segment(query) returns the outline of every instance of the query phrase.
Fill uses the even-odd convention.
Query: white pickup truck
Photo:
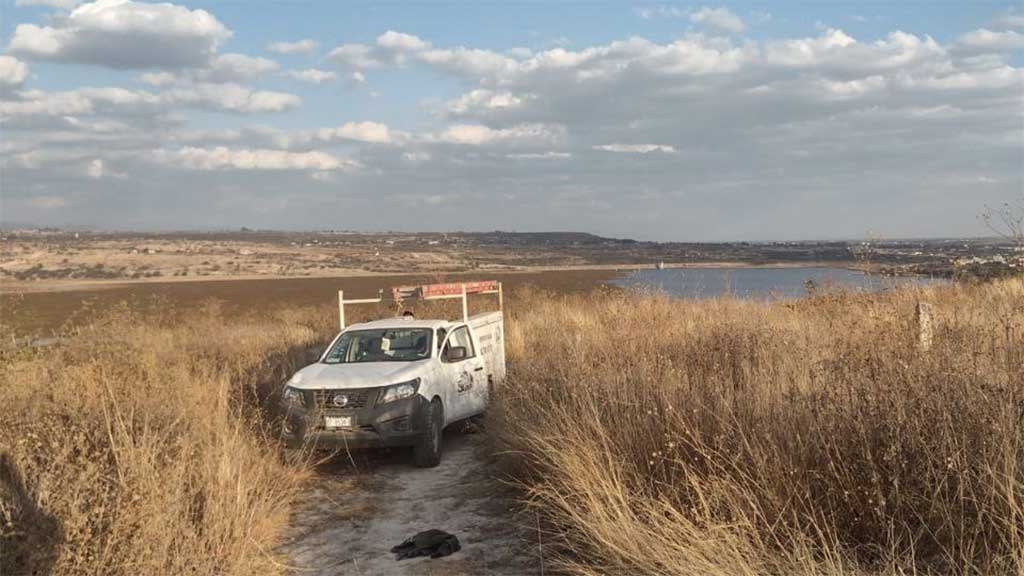
[[[501,310],[468,316],[468,294],[496,294],[501,303],[501,285],[494,281],[459,284],[440,284],[392,289],[394,300],[457,298],[463,299],[463,316],[460,321],[414,319],[405,315],[344,327],[344,304],[378,302],[382,299],[346,300],[339,292],[339,317],[343,328],[319,358],[293,375],[285,386],[282,397],[284,415],[282,435],[288,448],[341,449],[393,446],[413,446],[416,465],[427,467],[438,465],[442,452],[442,431],[447,425],[485,413],[493,387],[505,379],[504,324]]]

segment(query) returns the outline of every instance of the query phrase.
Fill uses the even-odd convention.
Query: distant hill
[[[609,238],[582,232],[559,231],[545,232],[517,232],[495,231],[482,233],[462,233],[458,235],[484,243],[494,244],[535,245],[552,245],[561,246],[574,245],[578,246],[615,244],[622,243],[633,243],[637,241]]]

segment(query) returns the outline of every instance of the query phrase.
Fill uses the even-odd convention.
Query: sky
[[[1024,196],[1024,6],[1018,2],[752,2],[706,3],[520,2],[372,2],[252,1],[149,3],[127,0],[0,0],[0,223],[143,230],[261,228],[287,230],[434,231],[585,231],[609,236],[666,241],[786,240],[984,236],[981,211]]]

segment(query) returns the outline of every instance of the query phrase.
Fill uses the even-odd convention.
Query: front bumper
[[[284,420],[282,426],[282,438],[288,448],[309,448],[323,450],[340,450],[414,445],[424,432],[424,420],[430,403],[417,393],[410,397],[378,406],[375,401],[384,388],[353,390],[305,391],[302,405],[292,404],[284,406]],[[325,404],[322,400],[327,394],[340,393],[360,395],[366,400],[365,405],[346,408],[337,408]],[[351,425],[343,428],[326,428],[324,416],[351,417]]]

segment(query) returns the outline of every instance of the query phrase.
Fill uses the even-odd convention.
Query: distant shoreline
[[[470,275],[479,276],[490,273],[502,275],[547,272],[602,271],[626,273],[635,271],[656,269],[657,265],[649,262],[639,263],[578,265],[568,266],[541,266],[480,269],[436,272],[426,271],[396,272],[382,272],[357,269],[299,275],[255,274],[205,276],[108,279],[38,280],[0,280],[0,295],[14,295],[23,293],[90,291],[148,285],[167,285],[188,283],[315,279],[343,279],[381,277],[422,276],[436,274],[440,276]],[[788,269],[828,267],[863,272],[867,272],[870,266],[848,261],[818,261],[762,263],[719,262],[680,263],[664,263],[664,269]]]

